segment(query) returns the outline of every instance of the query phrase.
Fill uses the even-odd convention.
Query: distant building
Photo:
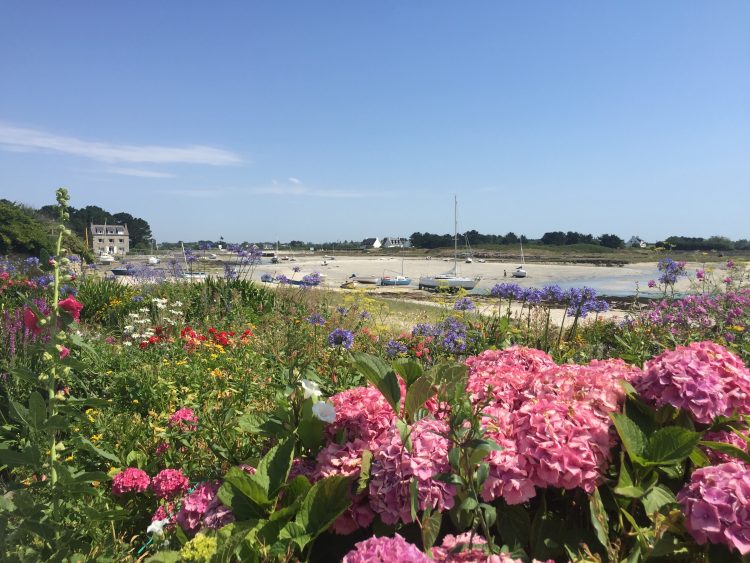
[[[92,223],[89,228],[89,238],[94,255],[109,254],[114,257],[121,256],[125,256],[129,251],[129,235],[127,225],[96,225]]]
[[[409,239],[400,237],[384,237],[381,242],[381,246],[384,248],[407,248],[411,247],[411,242]]]
[[[637,236],[632,236],[625,244],[626,247],[645,248],[647,247],[647,243],[645,242]]]
[[[377,249],[381,247],[381,243],[378,238],[367,238],[362,241],[362,249],[364,250],[373,249]]]

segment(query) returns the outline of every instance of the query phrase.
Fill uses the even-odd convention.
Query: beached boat
[[[453,291],[460,289],[472,290],[479,283],[480,279],[479,277],[472,278],[459,275],[458,266],[457,227],[457,199],[454,195],[454,256],[453,260],[454,264],[452,270],[443,274],[432,276],[423,276],[419,278],[418,288],[431,290],[438,289],[445,289]]]
[[[160,263],[160,259],[154,256],[149,256],[147,260],[147,263],[150,265],[156,265]]]
[[[411,278],[401,275],[396,275],[394,276],[383,276],[380,283],[384,286],[403,286],[410,285],[412,281]]]
[[[512,277],[517,278],[523,278],[527,277],[527,273],[525,269],[525,260],[523,252],[522,241],[521,242],[521,251],[522,265],[517,267],[512,273]]]
[[[98,257],[98,261],[103,264],[110,264],[115,261],[115,258],[111,255],[107,253],[101,253]]]
[[[185,272],[181,274],[181,278],[191,281],[204,281],[208,278],[208,274],[204,272]]]
[[[116,276],[133,276],[135,272],[134,268],[130,267],[120,267],[111,269],[112,274]]]
[[[379,285],[381,282],[381,277],[375,276],[357,276],[353,273],[348,280],[363,284],[372,284]]]

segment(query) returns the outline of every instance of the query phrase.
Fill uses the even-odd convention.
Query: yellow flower
[[[102,435],[100,434],[96,434],[91,436],[91,442],[94,443],[101,441],[102,437]]]
[[[731,325],[733,326],[728,326],[729,330],[732,330],[736,332],[744,332],[745,328],[745,327],[738,325]]]
[[[73,461],[74,457],[74,455],[72,454],[70,455],[63,460],[66,462],[68,462]]]
[[[135,405],[139,404],[139,400],[138,399],[134,399],[133,401],[132,399],[132,404],[137,404]]]
[[[180,552],[180,556],[183,561],[200,563],[210,561],[217,549],[217,538],[204,535],[206,534],[199,533],[191,540],[184,545]]]
[[[219,368],[216,368],[210,372],[211,375],[215,377],[219,378],[223,376],[223,374]]]

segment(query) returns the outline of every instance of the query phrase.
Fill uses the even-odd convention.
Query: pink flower
[[[58,302],[58,307],[63,310],[70,314],[75,322],[78,322],[80,318],[80,312],[84,306],[79,302],[72,296],[70,296]]]
[[[66,358],[70,353],[70,349],[64,346],[62,346],[59,351],[59,357],[61,360]]]
[[[424,418],[412,425],[410,438],[412,442],[411,453],[403,446],[398,430],[394,424],[379,449],[374,452],[371,473],[372,477],[369,486],[369,504],[385,524],[396,524],[399,520],[405,523],[411,522],[410,503],[410,484],[413,478],[417,481],[419,509],[433,508],[443,511],[453,507],[455,487],[434,479],[439,474],[450,470],[447,457],[450,441],[443,435],[447,433],[447,424],[441,421]]]
[[[172,498],[187,490],[189,485],[189,479],[183,474],[181,470],[171,469],[165,469],[160,472],[152,479],[151,488],[157,498]]]
[[[192,535],[196,533],[203,527],[211,529],[217,529],[233,521],[234,516],[230,508],[223,505],[217,497],[217,493],[220,487],[219,481],[201,483],[195,487],[194,491],[185,497],[175,519],[182,529],[188,534]]]
[[[141,493],[148,489],[150,481],[148,474],[144,471],[137,468],[130,467],[119,473],[113,477],[112,488],[112,494],[119,496],[131,492]]]
[[[398,534],[393,537],[372,537],[356,544],[354,549],[344,556],[342,563],[415,563],[431,563],[431,560],[414,545],[408,542]]]
[[[703,281],[705,277],[705,270],[701,269],[697,269],[699,270],[696,270],[696,279]]]
[[[173,428],[177,428],[184,431],[185,430],[195,431],[197,427],[198,418],[193,410],[189,408],[183,408],[176,411],[169,419],[168,425]]]
[[[655,288],[656,286],[657,285],[655,280],[649,280],[647,285],[648,285],[649,288]]]
[[[156,447],[154,452],[156,456],[162,456],[169,448],[169,443],[165,442],[160,442]]]
[[[379,391],[374,386],[356,387],[334,395],[330,399],[336,411],[336,421],[326,427],[326,434],[331,438],[341,435],[345,441],[363,440],[369,449],[374,449],[390,427],[395,417],[393,410]]]
[[[732,282],[732,278],[728,276],[723,279],[723,283],[730,285]]]
[[[28,308],[24,308],[23,318],[25,328],[34,335],[37,336],[42,332],[42,328],[38,324],[38,319],[36,315],[32,310]]]
[[[483,537],[475,534],[472,538],[471,532],[466,532],[457,536],[448,533],[444,538],[441,546],[432,548],[433,561],[449,563],[467,562],[476,563],[522,563],[522,559],[514,559],[508,553],[490,554],[486,549],[487,541]]]
[[[680,504],[685,515],[685,526],[698,544],[702,545],[708,542],[725,544],[731,549],[737,549],[743,556],[750,553],[750,469],[742,464],[733,462],[698,469],[693,472],[690,482],[677,494],[677,500]]]
[[[730,416],[734,413],[743,414],[750,414],[750,373],[738,357],[721,346],[707,341],[677,347],[674,351],[667,351],[647,362],[644,367],[643,375],[634,380],[634,385],[643,398],[659,408],[667,404],[686,410],[696,422],[709,423],[718,415]]]

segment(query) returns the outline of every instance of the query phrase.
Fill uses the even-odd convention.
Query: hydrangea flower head
[[[189,479],[183,474],[181,470],[175,469],[164,469],[153,478],[151,484],[151,488],[157,498],[172,498],[186,491],[189,485]]]
[[[177,428],[181,430],[189,430],[193,431],[197,429],[198,418],[193,410],[189,408],[183,408],[178,410],[170,416],[168,424],[172,428]]]
[[[647,362],[644,366],[643,376],[634,381],[635,387],[644,399],[659,407],[667,404],[686,410],[696,422],[709,424],[717,415],[730,416],[734,414],[750,414],[750,372],[738,357],[721,346],[709,341],[692,343],[687,346],[678,346],[674,351],[667,351]]]
[[[344,556],[342,563],[428,563],[432,561],[414,545],[408,542],[398,534],[393,537],[378,537],[374,536],[356,544],[354,549]]]
[[[146,472],[137,468],[130,467],[117,474],[113,477],[112,488],[112,494],[119,496],[131,492],[141,493],[147,490],[151,480]]]

